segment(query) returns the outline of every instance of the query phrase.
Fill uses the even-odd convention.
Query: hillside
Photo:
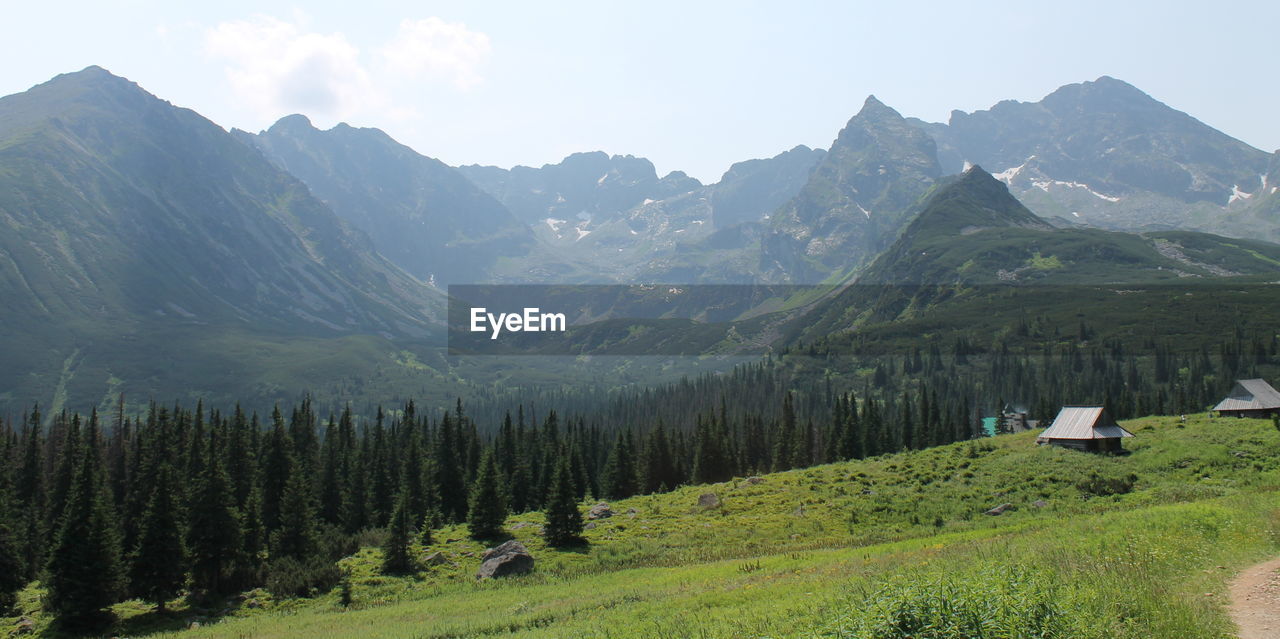
[[[7,302],[0,311],[0,352],[7,365],[0,374],[0,407],[11,412],[37,399],[58,408],[62,397],[186,395],[191,392],[258,394],[280,379],[299,393],[308,369],[317,364],[337,369],[366,368],[370,351],[388,352],[387,339],[422,340],[439,334],[443,298],[376,253],[365,235],[350,228],[295,178],[275,168],[258,153],[198,114],[160,100],[133,83],[92,66],[0,100],[0,294]],[[258,380],[244,380],[245,369],[260,371]]]
[[[211,637],[399,636],[411,631],[423,637],[509,636],[731,637],[744,635],[878,637],[873,628],[903,618],[905,605],[928,615],[934,601],[910,584],[931,584],[952,593],[952,606],[1018,629],[1039,622],[1059,637],[1219,637],[1228,627],[1222,604],[1223,584],[1237,568],[1280,550],[1274,539],[1280,464],[1274,454],[1280,435],[1268,421],[1223,419],[1199,414],[1184,423],[1175,418],[1146,418],[1122,424],[1138,436],[1126,443],[1130,456],[1104,457],[1034,445],[1034,432],[825,466],[623,500],[610,505],[616,514],[587,531],[588,547],[565,551],[547,550],[535,533],[542,518],[533,512],[508,519],[507,529],[528,546],[539,564],[531,576],[477,583],[472,578],[481,548],[460,529],[437,530],[437,543],[418,552],[442,552],[450,562],[402,579],[375,575],[379,551],[369,548],[343,562],[352,577],[354,604],[344,610],[335,591],[312,602],[276,601],[258,591],[222,619],[205,619],[199,629],[158,636]],[[164,615],[142,614],[138,603],[117,606],[125,618],[120,630],[133,636],[186,625],[193,613],[180,607]],[[699,507],[698,495],[716,493],[720,506]],[[1002,503],[1010,506],[998,517],[982,513]],[[35,591],[27,591],[24,606],[33,607]]]
[[[976,165],[960,176],[943,181],[924,197],[921,211],[882,254],[859,275],[854,283],[795,323],[792,334],[796,339],[839,341],[835,335],[857,329],[859,339],[874,340],[887,335],[915,336],[946,331],[975,337],[976,344],[991,344],[993,335],[1006,335],[1014,326],[1033,317],[1062,317],[1064,299],[1090,311],[1084,319],[1104,332],[1097,337],[1196,333],[1209,338],[1225,322],[1245,322],[1262,329],[1277,298],[1270,283],[1280,271],[1280,245],[1192,232],[1127,233],[1083,228],[1054,228],[1016,201],[1006,186]]]

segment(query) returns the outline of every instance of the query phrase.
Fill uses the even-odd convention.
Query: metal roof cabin
[[[1134,436],[1108,416],[1102,406],[1064,406],[1049,427],[1037,437],[1037,443],[1055,445],[1090,452],[1118,452],[1124,449],[1121,444],[1122,438]]]
[[[1223,416],[1263,418],[1280,412],[1280,393],[1262,379],[1237,380],[1229,395],[1212,409]]]

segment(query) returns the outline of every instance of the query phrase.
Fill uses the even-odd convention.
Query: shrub
[[[845,639],[976,639],[980,638],[1039,639],[1063,638],[1076,636],[1069,618],[1058,601],[1059,591],[1047,573],[1020,568],[1007,568],[968,576],[903,576],[889,582],[857,604],[853,612],[832,624],[823,635]]]
[[[1093,471],[1088,479],[1077,482],[1076,487],[1087,496],[1096,496],[1101,497],[1128,493],[1132,491],[1134,486],[1138,479],[1137,475],[1132,474],[1122,477],[1105,477]]]
[[[268,567],[267,590],[279,597],[311,597],[328,591],[342,579],[342,572],[336,564],[317,558],[301,561],[291,557],[283,557],[271,561]]]

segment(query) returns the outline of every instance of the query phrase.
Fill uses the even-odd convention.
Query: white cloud
[[[403,76],[426,76],[447,80],[463,91],[472,88],[484,80],[478,71],[490,54],[490,39],[486,34],[469,30],[464,24],[446,22],[435,16],[419,20],[403,20],[395,37],[380,50],[381,58],[390,73]]]
[[[226,75],[232,89],[240,100],[263,117],[272,118],[295,112],[340,119],[377,105],[383,100],[369,72],[361,62],[359,49],[340,33],[324,34],[307,32],[296,24],[260,14],[248,20],[221,23],[205,32],[205,46],[207,54],[227,60]]]
[[[253,18],[222,23],[205,31],[205,52],[213,57],[227,61],[227,79],[239,102],[265,120],[291,113],[303,113],[322,119],[345,119],[379,113],[399,120],[414,112],[408,104],[394,105],[396,93],[402,93],[405,78],[439,79],[465,91],[483,81],[478,70],[489,55],[489,36],[437,18],[402,21],[395,36],[383,45],[372,47],[375,55],[367,56],[342,33],[318,33],[308,30],[306,15],[294,15],[291,21],[264,15],[257,15]]]

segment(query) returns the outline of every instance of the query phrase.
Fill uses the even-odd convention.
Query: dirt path
[[[1230,585],[1231,606],[1230,613],[1238,628],[1238,638],[1243,639],[1275,639],[1280,637],[1280,558],[1246,568]]]

